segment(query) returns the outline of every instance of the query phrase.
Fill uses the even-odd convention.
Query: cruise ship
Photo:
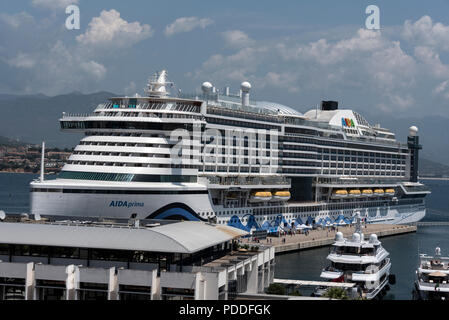
[[[431,192],[418,181],[418,157],[420,148],[418,129],[412,125],[406,144],[398,142],[390,130],[371,124],[360,114],[353,110],[339,108],[337,101],[324,101],[304,113],[277,103],[250,99],[251,84],[245,81],[237,94],[231,94],[229,86],[219,91],[209,82],[204,82],[197,93],[186,94],[178,90],[176,97],[168,92],[172,86],[164,69],[150,78],[144,95],[113,97],[97,106],[92,114],[76,115],[63,113],[60,123],[61,130],[85,134],[55,180],[45,180],[42,173],[40,179],[31,182],[31,213],[41,216],[98,217],[149,219],[199,220],[237,227],[250,232],[275,232],[301,225],[328,225],[344,221],[350,224],[356,211],[368,222],[395,224],[417,222],[426,215],[425,196]]]

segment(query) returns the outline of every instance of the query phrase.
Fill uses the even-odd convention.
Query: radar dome
[[[416,136],[416,135],[418,132],[418,128],[415,126],[411,126],[409,129],[410,135],[412,136]]]
[[[335,241],[343,241],[343,233],[341,232],[337,232],[335,236]]]
[[[210,82],[204,82],[202,85],[202,90],[204,93],[208,93],[212,90],[213,86]]]
[[[249,82],[245,81],[246,82],[242,82],[241,85],[241,90],[244,92],[248,92],[251,88],[251,84]]]
[[[360,234],[356,233],[354,233],[352,237],[353,242],[360,242],[361,236],[360,238]]]
[[[378,242],[378,238],[376,234],[371,234],[369,240],[370,243],[374,243],[373,244]]]

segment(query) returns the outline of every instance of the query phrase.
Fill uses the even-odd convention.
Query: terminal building
[[[274,247],[262,245],[254,246],[246,250],[238,248],[238,239],[248,233],[238,228],[205,222],[158,220],[132,220],[128,221],[110,220],[61,221],[18,219],[14,221],[8,218],[0,223],[0,300],[158,300],[183,299],[188,300],[219,299],[233,299],[239,294],[260,294],[274,279]]]

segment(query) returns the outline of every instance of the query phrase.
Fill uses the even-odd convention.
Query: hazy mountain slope
[[[81,93],[74,92],[69,94],[61,95],[53,97],[47,97],[42,95],[34,96],[13,96],[3,95],[0,99],[0,135],[29,142],[38,144],[45,140],[48,146],[65,147],[71,147],[77,144],[81,135],[66,133],[62,133],[59,129],[59,119],[63,112],[72,113],[91,113],[99,103],[104,102],[108,98],[116,95],[108,92],[100,92],[85,95]]]
[[[419,164],[419,175],[422,177],[429,177],[436,176],[441,177],[439,176],[449,177],[449,166],[433,161],[423,158],[421,158]]]

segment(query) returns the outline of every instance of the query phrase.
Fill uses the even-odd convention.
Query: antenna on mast
[[[44,168],[45,150],[45,143],[43,140],[42,144],[41,159],[41,164],[40,177],[40,181],[43,182],[44,180]]]
[[[169,93],[166,88],[169,84],[171,88],[175,84],[172,82],[167,81],[167,73],[166,69],[161,71],[154,74],[152,79],[150,79],[147,85],[146,93],[151,97],[157,97],[161,98],[166,97]]]

